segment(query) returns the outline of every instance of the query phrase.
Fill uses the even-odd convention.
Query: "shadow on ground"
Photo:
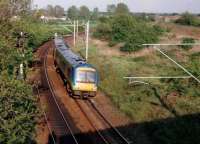
[[[200,114],[190,114],[192,115],[179,116],[179,117],[163,119],[153,121],[134,124],[127,125],[125,126],[117,127],[118,130],[133,143],[136,144],[150,144],[148,143],[155,144],[196,144],[200,143]],[[86,134],[76,134],[76,136],[80,142],[86,144],[90,144],[89,137],[97,135],[97,133],[88,133]],[[63,136],[59,138],[59,143],[64,144],[64,143],[68,143],[73,144],[73,140],[71,136],[67,136]],[[49,138],[49,144],[53,143],[52,142],[50,136]],[[110,131],[109,129],[106,129],[101,132],[105,132]],[[96,141],[97,144],[101,144],[101,142]]]

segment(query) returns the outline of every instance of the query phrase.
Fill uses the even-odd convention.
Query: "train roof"
[[[81,65],[88,65],[85,60],[73,52],[67,44],[66,45],[62,37],[56,37],[54,41],[55,43],[56,48],[63,56],[73,67],[77,67]]]

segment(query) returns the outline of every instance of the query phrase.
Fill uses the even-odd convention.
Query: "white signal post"
[[[88,21],[86,25],[86,61],[88,61],[88,54],[89,40],[89,30],[90,22]]]

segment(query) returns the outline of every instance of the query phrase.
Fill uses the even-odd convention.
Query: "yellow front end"
[[[76,86],[74,88],[75,91],[81,91],[92,92],[96,92],[97,90],[96,84],[86,83],[76,83]]]
[[[85,92],[89,92],[87,93],[93,92],[97,92],[97,81],[96,83],[97,79],[96,77],[97,73],[96,75],[96,70],[92,68],[79,68],[77,69],[76,78],[76,82],[74,87],[73,88],[74,91]]]

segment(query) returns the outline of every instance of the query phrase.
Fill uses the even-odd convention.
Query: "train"
[[[54,60],[54,64],[56,68],[56,71],[60,73],[64,81],[67,91],[68,92],[70,96],[78,96],[82,98],[95,97],[97,93],[98,85],[98,81],[99,79],[97,70],[92,65],[87,63],[83,58],[73,52],[70,48],[68,44],[64,41],[63,37],[59,36],[55,36],[54,41],[55,48],[53,54]]]

